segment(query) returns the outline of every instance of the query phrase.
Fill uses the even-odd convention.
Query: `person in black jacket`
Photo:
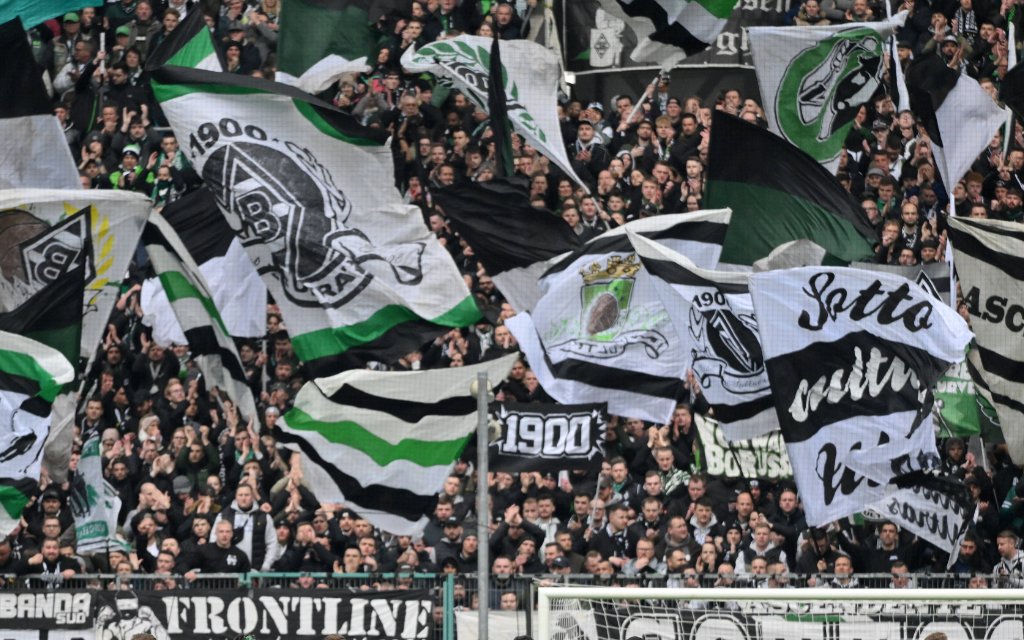
[[[316,534],[309,521],[300,523],[297,527],[294,540],[290,544],[281,557],[273,563],[273,570],[285,572],[329,572],[333,570],[334,564],[337,559],[330,551],[327,546],[317,539]]]
[[[635,557],[636,546],[639,536],[636,532],[628,530],[628,506],[622,503],[618,503],[608,507],[607,517],[609,523],[593,536],[589,545],[589,550],[601,553],[602,557],[610,562],[617,570],[621,570],[630,559]]]
[[[195,581],[199,577],[199,573],[247,573],[252,569],[248,558],[244,552],[232,543],[234,529],[230,521],[222,520],[217,522],[214,535],[214,541],[199,546],[197,553],[190,563],[189,571],[184,575],[189,582]]]

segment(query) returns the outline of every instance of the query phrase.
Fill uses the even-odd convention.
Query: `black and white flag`
[[[981,87],[978,81],[957,69],[950,69],[942,57],[933,55],[919,56],[907,69],[906,80],[911,108],[927,132],[936,166],[943,183],[949,192],[968,170],[999,128],[1006,122],[1006,113]]]
[[[519,314],[506,321],[545,391],[562,404],[607,402],[610,414],[635,417],[658,423],[668,423],[681,391],[685,366],[683,349],[667,312],[625,233],[628,229],[673,248],[707,269],[716,267],[731,214],[729,209],[643,218],[607,232],[585,244],[581,249],[556,262],[541,278],[542,297],[532,312]]]
[[[908,279],[916,283],[924,291],[932,295],[946,304],[952,304],[950,285],[950,264],[944,260],[930,263],[909,266],[901,265],[880,264],[871,262],[852,262],[849,266],[864,270],[891,273]]]
[[[749,274],[734,272],[718,272],[701,269],[683,255],[631,232],[629,237],[645,268],[651,276],[657,293],[669,314],[686,356],[686,367],[692,370],[726,437],[730,440],[746,440],[766,434],[779,427],[765,369],[757,323],[748,287]]]
[[[894,479],[938,464],[931,414],[933,385],[951,363],[960,361],[972,335],[964,320],[952,309],[920,290],[913,282],[898,276],[849,268],[806,267],[751,275],[750,286],[754,307],[761,326],[773,328],[761,333],[765,362],[779,420],[810,525],[817,526],[848,515],[885,496],[885,487]]]
[[[956,265],[965,302],[971,317],[971,325],[977,338],[976,349],[980,366],[974,370],[981,376],[978,386],[991,394],[991,402],[997,412],[1010,455],[1016,464],[1024,463],[1024,371],[1024,342],[1021,338],[1024,325],[1024,227],[1017,223],[1002,221],[949,217],[949,236],[955,251]]]
[[[501,437],[489,445],[490,470],[512,473],[535,471],[557,473],[565,469],[587,469],[600,466],[604,459],[605,439],[607,428],[607,404],[570,405],[544,404],[495,403],[491,407],[492,416],[501,427]]]

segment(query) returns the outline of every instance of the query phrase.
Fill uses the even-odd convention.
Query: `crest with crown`
[[[641,266],[636,254],[630,254],[624,258],[619,255],[611,255],[602,267],[600,262],[591,263],[588,267],[580,268],[580,274],[586,284],[602,282],[624,278],[634,279]]]

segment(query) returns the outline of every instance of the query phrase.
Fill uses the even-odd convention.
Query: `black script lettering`
[[[836,276],[831,272],[820,272],[812,276],[803,292],[818,304],[817,319],[812,323],[810,312],[803,310],[797,321],[801,328],[819,332],[829,320],[834,320],[841,314],[848,312],[852,320],[857,321],[874,315],[881,326],[901,321],[907,330],[914,333],[931,327],[930,317],[933,309],[931,302],[925,299],[901,309],[902,303],[911,301],[910,284],[903,284],[891,291],[883,290],[881,281],[877,280],[857,293],[852,299],[850,293],[842,287],[831,288]]]
[[[851,495],[866,479],[869,487],[877,487],[878,483],[868,480],[863,476],[858,475],[844,465],[837,464],[838,451],[835,445],[827,442],[819,451],[816,468],[817,474],[823,483],[824,493],[824,498],[826,505],[831,505],[837,492],[845,496]],[[851,446],[851,451],[860,450],[862,444],[858,442]]]

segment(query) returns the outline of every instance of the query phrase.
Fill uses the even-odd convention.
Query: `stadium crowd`
[[[239,351],[260,411],[248,422],[206,390],[187,345],[160,345],[151,341],[138,300],[146,259],[134,264],[81,399],[69,477],[65,483],[44,481],[17,530],[0,540],[0,574],[70,576],[83,573],[155,574],[154,588],[184,588],[204,573],[259,571],[361,573],[401,571],[474,572],[479,544],[489,544],[495,576],[586,574],[603,581],[669,574],[681,585],[738,583],[783,587],[791,573],[837,588],[858,587],[857,573],[891,573],[895,587],[910,584],[908,574],[945,571],[945,554],[890,522],[838,522],[822,530],[808,528],[793,483],[707,477],[692,414],[708,409],[692,380],[669,425],[653,425],[625,416],[612,418],[607,456],[599,473],[566,469],[561,475],[491,473],[481,484],[468,461],[457,462],[421,539],[389,535],[342,505],[320,503],[292,452],[276,443],[275,426],[305,380],[280,313],[268,304],[266,338],[239,342]],[[113,0],[98,8],[85,8],[29,29],[33,50],[53,86],[54,108],[87,188],[143,191],[160,208],[197,184],[147,85],[146,58],[190,12],[202,11],[231,72],[273,78],[280,6],[290,0],[226,0],[194,4],[184,0]],[[489,180],[495,172],[488,117],[457,91],[448,92],[426,75],[406,75],[397,62],[407,48],[462,32],[521,39],[536,1],[411,0],[379,22],[382,47],[371,72],[347,76],[323,96],[368,125],[392,131],[399,187],[447,249],[485,312],[486,320],[462,331],[455,330],[397,361],[371,365],[396,371],[468,365],[518,350],[503,321],[514,313],[472,251],[431,204],[431,193],[457,181]],[[557,106],[575,171],[587,184],[578,186],[515,135],[515,171],[529,186],[532,204],[557,214],[585,240],[638,217],[701,209],[712,111],[719,109],[764,126],[763,112],[757,101],[733,89],[714,96],[693,96],[666,77],[651,86],[633,119],[634,97],[570,97]],[[878,231],[878,261],[905,264],[942,260],[949,205],[965,216],[1023,221],[1024,137],[1018,125],[1006,155],[998,134],[964,179],[948,190],[937,179],[931,145],[913,113],[896,109],[884,86],[858,113],[837,175]],[[1001,445],[989,446],[985,465],[956,437],[941,442],[944,466],[964,479],[978,508],[974,530],[964,540],[952,571],[972,576],[970,586],[1024,587],[1024,556],[1017,545],[1024,523],[1024,482]],[[934,55],[963,68],[994,95],[1007,65],[1006,19],[1013,2],[907,0],[912,15],[899,34],[899,63]],[[118,520],[125,548],[91,556],[76,553],[75,519],[67,503],[83,443],[99,436],[105,475],[123,500]],[[786,22],[807,25],[875,20],[886,11],[868,0],[795,1]],[[519,361],[499,387],[498,400],[551,402],[525,361]],[[483,489],[490,495],[490,513],[476,514],[474,495]],[[478,540],[476,523],[483,516],[491,527],[488,541]]]

